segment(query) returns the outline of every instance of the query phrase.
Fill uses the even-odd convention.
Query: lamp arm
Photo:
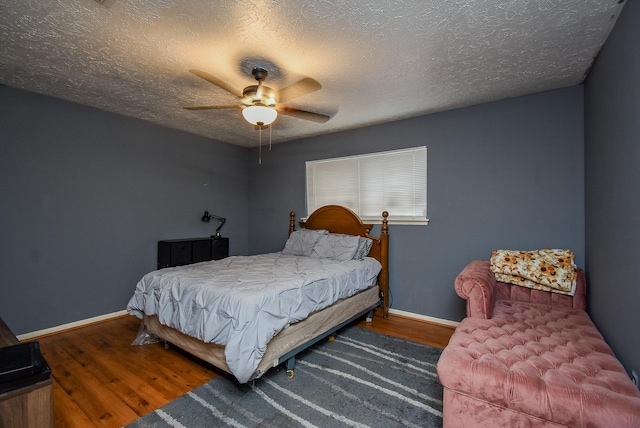
[[[220,238],[221,236],[220,231],[224,224],[225,224],[226,220],[225,218],[217,217],[216,218],[216,219],[221,221],[220,225],[216,228],[215,235],[216,238]]]
[[[226,222],[226,218],[221,217],[211,214],[207,211],[205,211],[203,216],[201,220],[204,222],[209,222],[212,218],[221,222],[219,226],[217,227],[215,231],[215,235],[211,236],[215,238],[220,238],[221,236],[220,231],[222,227],[225,223]]]

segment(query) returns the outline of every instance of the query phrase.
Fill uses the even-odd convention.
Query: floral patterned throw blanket
[[[573,296],[575,292],[577,272],[574,262],[574,255],[572,251],[560,249],[543,249],[532,251],[502,250],[496,250],[492,252],[491,263],[491,269],[497,281],[514,284],[534,289],[548,291]]]

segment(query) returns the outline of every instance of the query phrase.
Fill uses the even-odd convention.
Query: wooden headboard
[[[383,316],[387,319],[389,306],[389,271],[388,248],[388,211],[382,212],[382,223],[380,237],[373,237],[369,233],[374,224],[364,224],[361,220],[358,215],[348,208],[336,205],[327,205],[316,210],[308,217],[306,221],[300,221],[299,224],[302,228],[309,229],[325,229],[332,233],[356,235],[372,239],[373,243],[368,256],[376,259],[381,263],[382,268],[378,278],[378,283],[382,294],[383,310]],[[291,211],[290,215],[289,234],[295,230],[295,212]]]

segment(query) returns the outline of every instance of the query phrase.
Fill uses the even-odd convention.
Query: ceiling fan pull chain
[[[269,151],[271,151],[272,139],[272,126],[274,125],[269,125]]]
[[[261,154],[261,150],[262,132],[262,126],[259,126],[259,164],[261,164],[261,159],[262,161]]]

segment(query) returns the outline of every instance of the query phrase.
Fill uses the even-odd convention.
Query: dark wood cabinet
[[[52,380],[49,376],[50,371],[48,371],[46,378],[34,382],[0,394],[0,427],[24,428],[40,428],[53,427],[53,397]],[[20,343],[0,317],[0,347],[16,345]]]
[[[169,267],[180,266],[204,261],[217,260],[228,257],[229,245],[229,238],[195,238],[191,239],[186,239],[164,240],[158,242],[158,261],[157,265],[158,269]]]

